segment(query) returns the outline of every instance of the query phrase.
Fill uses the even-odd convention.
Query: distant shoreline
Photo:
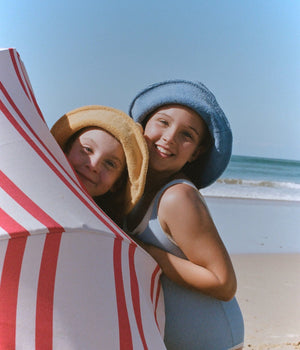
[[[203,194],[201,190],[200,191],[204,198],[210,197],[208,198],[225,199],[231,199],[236,200],[234,199],[241,200],[254,200],[252,201],[259,200],[273,202],[273,201],[286,203],[287,202],[291,202],[300,203],[300,199],[296,199],[280,198],[268,198],[248,197],[244,196],[222,195],[211,194],[207,193]]]

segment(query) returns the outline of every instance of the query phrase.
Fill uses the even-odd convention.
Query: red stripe
[[[160,294],[161,286],[160,277],[161,276],[157,273],[162,272],[158,264],[157,266],[153,272],[151,280],[151,299],[152,303],[154,306],[154,311],[155,321],[158,328],[159,328],[159,325],[157,319],[157,312],[158,302]],[[154,290],[155,280],[158,279],[157,282],[155,303],[154,300]]]
[[[132,301],[136,320],[138,329],[144,349],[148,349],[144,333],[141,314],[140,301],[139,287],[135,268],[134,261],[134,256],[136,249],[137,245],[132,243],[129,247],[129,263],[130,275],[131,289]]]
[[[159,330],[159,325],[157,319],[157,310],[159,298],[160,295],[161,285],[160,279],[159,278],[157,285],[157,290],[156,294],[155,307],[154,313],[155,317],[155,321],[157,325],[157,326]]]
[[[119,332],[120,350],[128,350],[133,349],[132,337],[131,332],[128,314],[125,295],[123,280],[122,271],[122,245],[123,239],[116,238],[114,241],[113,256],[114,268],[115,282],[117,305],[118,312]]]
[[[27,75],[25,68],[22,62],[18,53],[19,52],[16,52],[19,64],[20,65],[24,80],[26,84],[27,88],[27,89],[29,92],[31,97],[31,101],[32,101],[35,107],[37,112],[43,121],[45,122],[44,118],[38,104],[36,100],[30,84],[28,80],[26,79],[28,78]]]
[[[50,234],[46,235],[43,253],[41,262],[37,294],[36,317],[36,350],[52,350],[53,340],[53,310],[54,292],[56,272],[58,256],[62,233],[57,233],[55,234]]]
[[[154,289],[155,281],[157,274],[160,270],[160,268],[158,264],[153,272],[151,280],[151,284],[150,288],[151,288],[150,292],[151,298],[152,303],[153,303]]]
[[[21,77],[21,75],[15,58],[14,54],[15,50],[10,48],[9,51],[12,62],[17,76],[20,83],[22,87],[25,94],[27,95],[28,99],[30,99],[30,98],[27,91],[23,81]]]
[[[19,282],[23,257],[26,245],[27,237],[19,238],[9,240],[3,265],[0,287],[0,349],[15,349],[16,328],[17,303]],[[0,222],[2,227],[8,232],[27,232],[26,237],[29,233],[11,217],[2,210],[0,211]]]

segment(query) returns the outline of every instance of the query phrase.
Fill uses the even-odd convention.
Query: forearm
[[[213,297],[226,301],[231,299],[234,295],[236,290],[236,280],[234,272],[230,271],[223,276],[205,267],[196,264],[188,260],[177,257],[174,255],[158,248],[154,246],[144,245],[144,247],[147,251],[157,262],[160,266],[163,272],[167,277],[175,282],[188,288],[195,289]]]

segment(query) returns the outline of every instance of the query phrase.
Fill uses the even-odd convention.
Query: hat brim
[[[220,107],[211,91],[202,83],[183,80],[171,80],[154,84],[141,91],[133,100],[129,109],[129,115],[137,122],[143,124],[154,111],[163,106],[171,104],[179,104],[190,108],[200,115],[207,125],[213,141],[212,145],[204,159],[200,158],[184,169],[185,173],[195,184],[200,189],[208,186],[219,178],[226,168],[230,159],[232,150],[232,132],[228,121],[223,111]]]
[[[148,166],[148,149],[139,125],[132,120],[129,116],[120,110],[104,106],[93,105],[91,106],[86,106],[75,109],[65,114],[55,123],[51,129],[52,134],[62,149],[64,149],[70,137],[83,128],[92,127],[98,127],[112,134],[121,144],[125,153],[128,175],[128,181],[126,191],[125,206],[128,214],[143,194]]]

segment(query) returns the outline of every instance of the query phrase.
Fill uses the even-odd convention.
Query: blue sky
[[[49,127],[65,112],[84,105],[97,104],[112,106],[127,112],[130,101],[137,92],[149,84],[167,79],[180,78],[201,81],[212,90],[231,123],[234,137],[233,154],[300,160],[300,1],[290,0],[157,0],[145,1],[139,0],[81,1],[2,0],[0,4],[0,47],[13,47],[17,49],[27,69],[37,100]]]

